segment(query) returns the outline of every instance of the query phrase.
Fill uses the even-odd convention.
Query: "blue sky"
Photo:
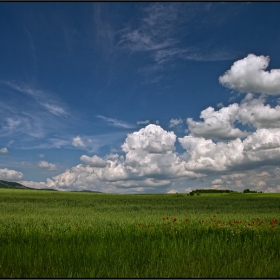
[[[250,3],[132,2],[92,2],[75,3],[51,2],[7,3],[1,2],[0,7],[0,97],[0,179],[20,182],[25,185],[36,188],[54,188],[60,190],[93,190],[116,193],[150,193],[185,192],[198,188],[223,188],[241,191],[246,188],[267,192],[280,192],[280,97],[280,58],[279,54],[280,40],[279,3]]]

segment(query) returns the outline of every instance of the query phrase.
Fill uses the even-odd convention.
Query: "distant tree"
[[[244,192],[242,193],[248,193],[252,192],[248,189],[246,189],[242,191]]]
[[[237,191],[230,190],[220,189],[198,189],[191,191],[196,194],[198,193],[202,194],[203,193],[237,193]]]
[[[190,196],[194,196],[194,192],[193,191],[189,193]]]

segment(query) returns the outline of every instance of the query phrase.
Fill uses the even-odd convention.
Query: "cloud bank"
[[[242,188],[249,185],[256,189],[268,192],[280,190],[280,126],[280,105],[273,107],[266,103],[265,96],[254,97],[253,93],[248,93],[240,103],[235,103],[223,107],[216,111],[211,106],[201,112],[200,117],[202,121],[197,122],[190,118],[186,119],[189,134],[177,138],[176,134],[172,131],[167,131],[158,125],[150,124],[132,133],[129,133],[121,147],[122,151],[118,153],[114,150],[104,157],[83,155],[79,158],[83,163],[68,169],[63,173],[39,183],[29,182],[29,186],[53,188],[62,190],[75,189],[81,190],[86,189],[108,192],[156,192],[173,193],[177,187],[176,183],[181,183],[193,180],[195,186],[200,182],[208,182],[214,188]],[[267,67],[268,57],[249,55],[242,60],[237,61],[225,75],[220,78],[221,83],[244,92],[254,89],[258,92],[276,94],[276,83],[268,85],[270,79],[278,80],[276,72],[264,73],[263,69]],[[116,126],[128,128],[128,125],[116,120],[98,116],[106,121]],[[72,145],[79,147],[85,146],[84,141],[78,136],[73,139]],[[183,119],[170,119],[169,128],[179,125],[183,125]],[[180,145],[183,153],[176,152],[176,143]],[[42,161],[42,165],[46,168],[51,164]],[[253,73],[260,76],[258,80],[253,78]],[[244,129],[244,125],[251,128],[249,132]],[[213,176],[217,178],[209,180]],[[189,191],[192,189],[184,187]]]
[[[104,157],[82,155],[80,159],[83,163],[71,168],[63,173],[47,180],[44,187],[59,189],[89,189],[110,192],[137,192],[141,191],[168,192],[169,188],[173,186],[173,181],[179,178],[186,180],[194,180],[213,175],[218,175],[227,172],[239,174],[241,170],[245,172],[265,166],[280,166],[280,130],[273,128],[259,128],[243,140],[239,138],[225,142],[215,142],[211,139],[189,135],[179,138],[171,131],[167,131],[157,125],[151,124],[136,132],[129,134],[121,147],[124,155],[116,154],[110,154]],[[181,156],[175,152],[175,143],[177,139],[185,151]],[[247,178],[243,176],[240,180],[231,180],[232,186],[245,186],[241,179]],[[211,184],[229,186],[221,181],[224,177],[216,181]]]

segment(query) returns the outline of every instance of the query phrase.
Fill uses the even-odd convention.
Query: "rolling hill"
[[[33,189],[28,187],[27,187],[19,183],[15,182],[10,182],[2,180],[0,180],[0,188],[6,188],[21,189]]]

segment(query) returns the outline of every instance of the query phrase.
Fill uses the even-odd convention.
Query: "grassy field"
[[[171,194],[167,195],[119,195],[4,189],[0,189],[0,278],[7,278],[190,278],[280,278],[280,220],[280,194],[229,194],[192,196]]]

